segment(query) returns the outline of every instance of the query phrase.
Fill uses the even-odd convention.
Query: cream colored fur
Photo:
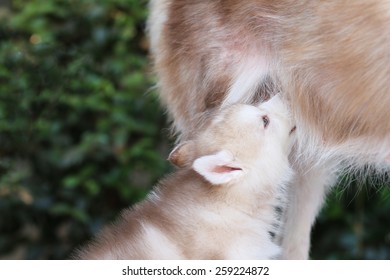
[[[289,105],[297,125],[297,144],[291,157],[297,175],[291,188],[289,208],[283,246],[286,258],[308,258],[310,239],[310,230],[328,189],[333,185],[339,171],[345,168],[357,169],[367,165],[380,170],[387,170],[390,151],[390,0],[331,0],[327,1],[309,0],[249,0],[203,1],[181,0],[151,0],[149,23],[152,56],[158,79],[158,85],[162,103],[167,107],[175,129],[180,139],[190,139],[206,122],[207,116],[222,106],[238,102],[250,102],[257,98],[263,99],[275,89],[284,93],[282,97]]]
[[[278,219],[275,207],[284,207],[285,185],[290,179],[292,174],[288,159],[293,137],[290,132],[293,126],[288,111],[278,96],[258,107],[240,104],[228,106],[217,113],[209,122],[204,131],[200,131],[194,139],[183,143],[173,150],[169,158],[180,169],[160,182],[148,197],[133,208],[125,210],[118,221],[101,232],[96,239],[77,253],[80,259],[268,259],[280,257],[282,251],[271,235],[279,230],[275,225]]]

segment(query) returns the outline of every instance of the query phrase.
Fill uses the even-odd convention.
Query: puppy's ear
[[[228,151],[224,150],[215,154],[203,156],[195,160],[193,164],[193,169],[198,173],[203,176],[206,180],[215,185],[228,183],[235,179],[240,177],[244,172],[237,162],[234,161],[234,156]]]
[[[170,154],[168,158],[168,159],[171,163],[177,167],[181,168],[187,166],[193,158],[194,149],[194,145],[195,146],[193,141],[185,141],[174,148]]]

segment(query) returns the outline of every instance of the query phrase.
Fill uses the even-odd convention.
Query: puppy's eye
[[[270,120],[268,116],[267,115],[263,115],[265,116],[262,116],[263,124],[264,124],[264,128],[267,128],[270,122]]]

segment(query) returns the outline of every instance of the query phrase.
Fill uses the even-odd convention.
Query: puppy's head
[[[212,184],[223,184],[237,181],[243,175],[253,172],[261,173],[266,170],[260,170],[269,162],[272,169],[272,163],[286,160],[292,143],[293,125],[287,109],[278,96],[258,106],[239,104],[232,105],[221,110],[204,130],[199,132],[198,136],[193,140],[184,142],[179,145],[170,153],[169,160],[178,167],[191,167]]]

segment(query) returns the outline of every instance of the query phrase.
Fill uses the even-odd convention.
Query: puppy
[[[290,179],[292,172],[289,165],[288,156],[292,141],[292,125],[287,110],[279,98],[275,97],[259,107],[237,104],[226,108],[216,114],[205,128],[192,140],[182,143],[172,151],[169,158],[179,169],[158,184],[145,200],[134,207],[124,211],[118,221],[104,229],[95,240],[77,253],[78,258],[85,259],[266,259],[277,258],[281,253],[280,248],[273,239],[278,230],[275,225],[278,217],[274,207],[280,207],[286,182]]]
[[[175,129],[180,139],[189,139],[205,124],[206,116],[215,110],[230,104],[265,100],[275,92],[283,92],[282,98],[288,103],[297,127],[297,143],[292,158],[296,175],[289,194],[290,206],[287,213],[285,237],[283,241],[284,259],[308,259],[311,227],[323,203],[325,194],[334,183],[340,170],[347,168],[358,169],[367,165],[380,170],[387,170],[390,157],[390,0],[330,0],[326,1],[308,0],[282,0],[278,1],[260,0],[191,1],[187,0],[150,0],[149,31],[152,55],[162,103],[168,108]]]

